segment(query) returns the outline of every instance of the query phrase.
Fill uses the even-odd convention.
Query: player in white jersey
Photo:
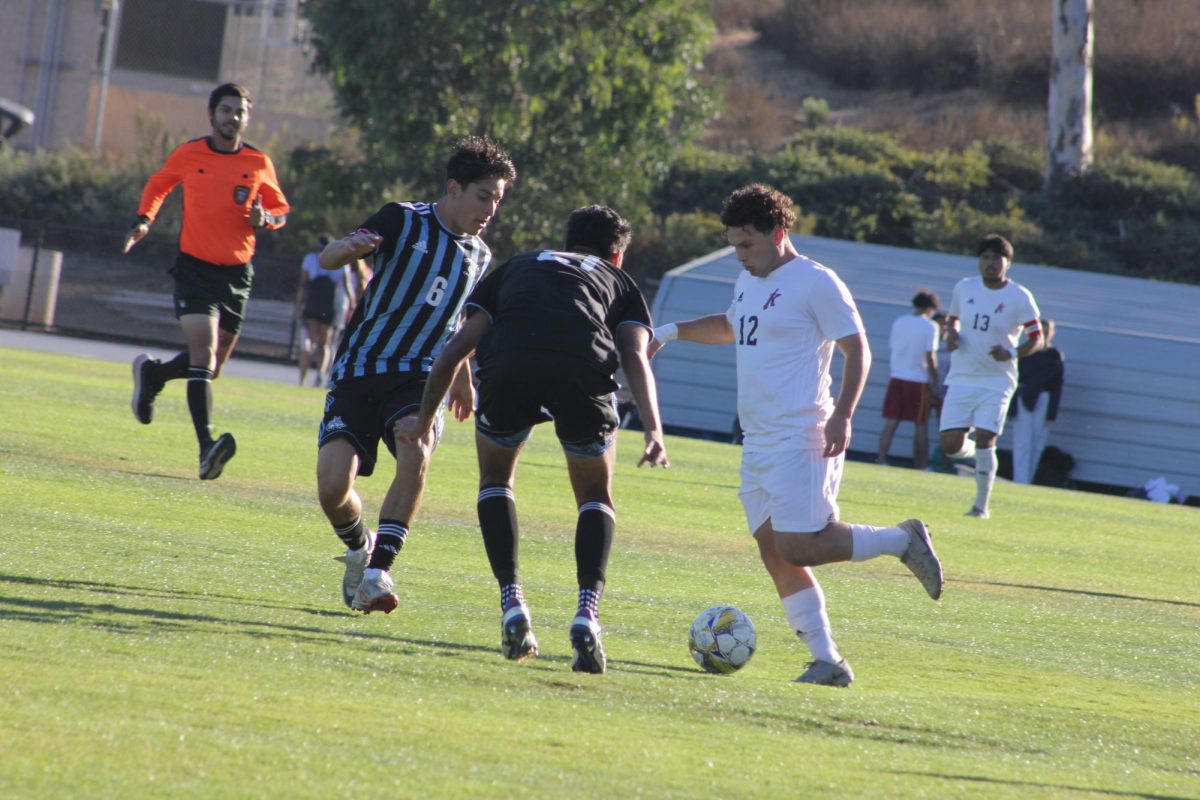
[[[1017,384],[1017,359],[1035,352],[1042,346],[1038,308],[1031,292],[1007,277],[1013,253],[1012,245],[1000,234],[985,235],[977,248],[980,276],[961,279],[953,291],[947,324],[947,348],[954,353],[940,419],[940,445],[950,458],[975,458],[976,500],[966,515],[984,519],[990,517],[989,501],[997,470],[995,444],[1003,428],[1010,400]],[[968,431],[974,428],[974,442],[968,440]]]
[[[928,463],[928,416],[931,405],[940,403],[937,355],[939,327],[931,318],[941,302],[935,293],[922,288],[912,298],[913,311],[898,318],[893,322],[889,335],[890,377],[886,390],[882,413],[885,423],[880,435],[877,463],[886,465],[892,440],[901,421],[914,422],[913,451],[913,468],[924,470]]]
[[[739,495],[764,565],[773,580],[790,625],[806,643],[814,658],[797,682],[848,687],[854,675],[833,640],[823,593],[810,568],[832,562],[865,560],[887,554],[900,558],[934,599],[940,597],[944,579],[925,524],[913,518],[888,529],[840,522],[837,499],[845,453],[851,437],[851,419],[865,384],[871,358],[861,319],[848,289],[833,271],[797,253],[787,233],[795,219],[791,200],[772,188],[757,183],[735,191],[724,203],[721,220],[742,267],[728,311],[657,327],[651,353],[675,338],[706,344],[736,344],[739,416],[745,433]],[[832,397],[829,369],[835,348],[845,359],[838,397]]]

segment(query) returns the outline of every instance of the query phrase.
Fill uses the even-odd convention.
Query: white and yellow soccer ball
[[[697,664],[707,672],[715,674],[731,674],[748,664],[756,649],[756,630],[750,618],[737,608],[726,605],[717,605],[709,608],[699,614],[690,627],[688,641],[690,651]]]

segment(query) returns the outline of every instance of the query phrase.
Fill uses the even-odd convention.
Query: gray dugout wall
[[[1077,461],[1071,476],[1075,480],[1134,488],[1159,475],[1180,486],[1182,496],[1200,497],[1200,287],[1165,283],[1016,263],[1010,275],[1033,292],[1044,315],[1056,320],[1055,344],[1066,357],[1066,383],[1057,420],[1047,442],[1071,454]],[[893,319],[910,311],[909,299],[919,287],[933,288],[947,306],[956,280],[977,273],[974,258],[794,235],[798,250],[836,270],[853,292],[866,328],[874,360],[867,386],[853,421],[852,452],[872,454],[877,448],[883,398],[889,375],[888,336]],[[664,423],[670,427],[726,437],[731,433],[736,411],[736,379],[733,347],[673,342],[653,359]],[[668,272],[659,288],[652,309],[656,325],[723,311],[728,307],[739,266],[729,247]],[[893,457],[911,456],[911,425],[901,424],[891,448]],[[840,378],[841,358],[834,356],[834,391]],[[998,446],[1011,450],[1011,433],[1006,430]],[[931,442],[936,440],[936,424],[931,422]]]

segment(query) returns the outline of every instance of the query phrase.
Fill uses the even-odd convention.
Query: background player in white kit
[[[989,517],[989,501],[997,470],[995,444],[1003,428],[1010,400],[1017,384],[1017,359],[1037,351],[1041,346],[1039,311],[1032,293],[1007,277],[1013,253],[1012,244],[999,234],[989,234],[981,240],[977,249],[980,276],[962,279],[954,288],[947,323],[947,347],[953,356],[940,418],[940,442],[943,452],[953,459],[975,457],[976,500],[967,515],[985,519]],[[974,428],[974,442],[966,435]]]
[[[790,625],[806,643],[814,658],[797,682],[845,687],[854,679],[852,671],[833,641],[824,595],[809,567],[840,561],[860,561],[888,554],[903,561],[935,600],[941,595],[943,575],[925,524],[913,518],[888,529],[840,522],[837,500],[845,452],[851,437],[850,421],[865,384],[871,358],[861,319],[848,290],[833,271],[797,253],[787,233],[795,219],[790,199],[766,185],[754,184],[735,191],[725,202],[720,219],[744,269],[738,277],[729,311],[657,327],[651,353],[675,338],[706,344],[736,344],[739,416],[744,433],[740,497],[764,565],[775,584]],[[831,395],[829,369],[835,345],[846,361],[836,402]]]
[[[921,288],[912,299],[913,311],[898,318],[893,322],[889,335],[890,377],[885,396],[882,413],[885,423],[880,435],[877,462],[885,465],[894,435],[901,421],[914,422],[913,449],[913,468],[923,470],[928,466],[928,417],[930,406],[940,403],[940,384],[937,355],[940,328],[931,318],[940,303],[936,293]]]

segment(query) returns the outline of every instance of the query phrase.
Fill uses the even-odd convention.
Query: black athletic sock
[[[486,553],[494,575],[501,587],[518,583],[519,537],[514,493],[512,489],[502,483],[483,486],[478,494],[477,511]]]
[[[607,564],[615,532],[615,512],[609,505],[599,502],[589,502],[580,506],[575,539],[575,553],[577,565],[577,578],[580,589],[601,589],[605,582]]]
[[[202,451],[212,444],[212,429],[210,423],[212,400],[211,385],[212,371],[205,367],[198,367],[194,366],[189,368],[187,390],[187,398],[188,406],[193,422],[196,435]]]
[[[368,565],[368,569],[390,570],[404,544],[409,533],[407,523],[399,520],[381,518],[377,532],[375,545]]]
[[[338,537],[346,546],[348,550],[359,550],[366,546],[366,540],[365,527],[361,515],[352,522],[342,526],[332,526],[335,533]]]
[[[187,351],[179,353],[171,360],[156,364],[151,361],[151,379],[161,384],[170,380],[190,377],[190,357]]]

